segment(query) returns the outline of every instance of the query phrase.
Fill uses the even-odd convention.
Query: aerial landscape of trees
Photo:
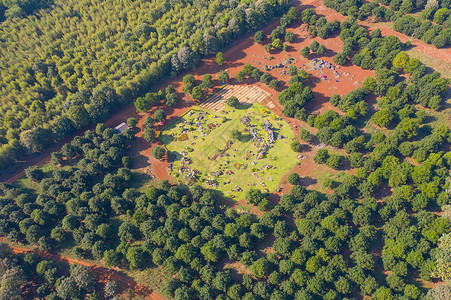
[[[90,299],[99,299],[99,296],[94,289],[96,282],[90,268],[76,263],[70,266],[53,261],[44,259],[33,252],[15,255],[12,250],[7,244],[0,243],[0,262],[2,274],[1,281],[0,297],[3,299],[20,299],[21,293],[21,286],[28,282],[36,286],[36,297],[42,299],[83,299],[89,295]],[[106,297],[111,297],[116,296],[118,291],[116,282],[112,281],[106,281],[104,288],[104,293]],[[33,297],[32,294],[21,294],[25,297]]]
[[[173,299],[293,300],[298,299],[448,299],[451,295],[448,285],[451,275],[451,209],[449,193],[451,184],[451,132],[447,116],[443,112],[450,81],[406,52],[408,45],[395,36],[383,36],[380,29],[369,30],[357,22],[374,16],[378,20],[390,20],[404,34],[417,27],[437,47],[437,37],[449,39],[449,1],[394,0],[374,2],[325,0],[323,4],[349,17],[344,22],[329,22],[312,8],[288,10],[288,1],[128,1],[106,0],[103,4],[68,1],[67,8],[54,6],[52,15],[41,8],[16,13],[22,2],[5,2],[5,19],[0,25],[1,65],[2,125],[0,132],[2,167],[24,153],[44,151],[54,140],[63,140],[76,130],[97,124],[52,153],[48,164],[26,168],[24,177],[12,184],[0,183],[0,236],[8,243],[20,244],[43,252],[61,253],[130,272],[159,268],[168,275],[159,285],[164,296]],[[361,85],[345,94],[326,97],[326,109],[312,112],[311,104],[318,100],[313,92],[315,75],[293,65],[287,68],[287,81],[283,81],[249,63],[241,66],[234,79],[240,84],[255,83],[278,91],[277,99],[282,115],[302,125],[296,138],[286,142],[294,152],[311,152],[313,169],[308,171],[322,181],[317,185],[305,184],[304,176],[291,169],[281,182],[289,183],[278,196],[251,186],[246,189],[244,199],[228,199],[216,190],[197,185],[189,186],[166,180],[151,181],[147,173],[132,168],[138,120],[130,117],[126,122],[130,128],[121,133],[102,124],[119,106],[134,103],[137,112],[146,113],[141,133],[155,162],[169,161],[172,153],[158,143],[158,129],[171,117],[161,108],[176,106],[179,100],[171,83],[163,92],[148,89],[161,78],[194,69],[200,57],[212,56],[216,66],[225,63],[221,50],[230,40],[251,32],[255,43],[278,51],[295,38],[286,30],[293,24],[307,24],[309,38],[321,37],[325,43],[307,39],[295,55],[301,59],[325,55],[328,37],[343,43],[342,51],[329,56],[334,63],[373,71],[374,77],[361,78]],[[14,255],[8,245],[0,242],[0,299],[20,299],[25,284],[32,281],[31,297],[54,299],[97,299],[93,273],[81,265],[63,266],[33,253]],[[214,87],[212,74],[203,74],[197,79],[187,71],[179,84],[187,95],[200,102]],[[104,297],[116,299],[118,288],[115,282],[100,283]],[[277,14],[284,14],[268,36],[258,29]],[[229,110],[242,108],[236,96],[224,99]],[[235,142],[241,138],[241,131],[233,130],[226,136]],[[222,84],[230,81],[227,71],[220,71],[218,79]],[[420,12],[424,19],[421,23],[406,13]]]
[[[166,93],[165,97],[146,95],[150,87],[162,78],[177,74],[182,71],[194,69],[200,57],[215,54],[229,42],[247,32],[253,32],[274,16],[283,13],[288,7],[288,1],[249,1],[245,3],[213,1],[196,1],[196,5],[192,5],[193,1],[150,1],[137,0],[126,4],[122,1],[112,0],[95,3],[73,0],[64,2],[64,6],[53,6],[50,11],[42,10],[39,16],[31,14],[26,18],[11,16],[0,24],[0,42],[4,55],[0,58],[2,80],[0,91],[2,98],[0,116],[0,166],[6,166],[27,152],[40,151],[55,140],[64,139],[77,129],[84,129],[90,124],[103,121],[121,105],[128,104],[143,96],[138,109],[145,109],[163,100],[170,106],[177,102],[173,93]],[[5,13],[25,7],[32,9],[34,4],[48,1],[3,1],[8,9]]]
[[[417,38],[438,48],[443,48],[451,45],[451,20],[450,13],[451,5],[449,1],[445,0],[432,0],[428,1],[424,0],[415,1],[409,0],[384,0],[368,2],[361,1],[325,0],[325,5],[335,10],[344,15],[355,17],[360,20],[364,20],[370,17],[377,22],[385,20],[393,22],[393,29],[410,36],[414,35]],[[408,13],[421,12],[420,19]]]

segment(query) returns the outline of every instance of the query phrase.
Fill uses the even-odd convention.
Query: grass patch
[[[162,289],[164,282],[172,276],[161,266],[152,266],[154,267],[149,267],[144,270],[123,270],[127,275],[132,278],[138,283],[149,288],[150,289],[162,295]]]
[[[271,191],[275,190],[281,177],[292,169],[297,163],[296,153],[291,150],[290,145],[294,135],[288,124],[280,118],[259,104],[255,104],[247,109],[235,109],[227,108],[221,113],[215,113],[205,109],[195,108],[182,116],[162,131],[160,138],[170,152],[173,163],[173,169],[169,173],[181,182],[189,184],[196,183],[201,183],[205,186],[213,187],[222,192],[227,196],[243,198],[246,190],[253,188]],[[256,142],[252,137],[251,129],[240,121],[247,113],[251,124],[255,125],[255,129],[260,142]],[[270,122],[274,135],[274,143],[269,143],[270,138],[264,127],[264,121]],[[264,143],[271,145],[264,153],[262,159],[257,159],[259,151]],[[230,133],[237,129],[240,133],[240,138],[234,138]],[[188,139],[183,141],[178,138],[186,132]],[[193,177],[188,176],[193,169],[199,172]],[[202,132],[198,129],[202,126]],[[278,139],[278,135],[284,138]]]
[[[346,174],[345,172],[341,171],[337,171],[330,168],[326,165],[322,165],[316,165],[316,166],[312,171],[312,177],[316,178],[318,180],[317,185],[314,189],[325,194],[329,189],[325,187],[324,186],[324,182],[326,179],[330,179],[338,183],[342,183],[343,180]]]
[[[427,55],[422,52],[417,50],[413,48],[405,52],[412,58],[416,58],[418,59],[428,67],[429,67],[441,73],[442,77],[451,79],[451,64],[447,62],[442,61],[433,57]]]
[[[34,182],[29,179],[25,176],[22,176],[22,177],[12,183],[13,186],[22,190],[27,190],[31,193],[39,194],[40,190],[40,183]],[[44,172],[44,178],[51,178],[52,176],[52,172],[55,168],[55,166],[49,163],[46,163],[40,167]]]

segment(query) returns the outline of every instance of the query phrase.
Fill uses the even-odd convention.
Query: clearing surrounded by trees
[[[451,104],[450,96],[451,26],[451,0],[380,0],[376,1],[322,0],[171,1],[155,0],[43,1],[43,5],[23,6],[31,1],[14,1],[0,3],[0,26],[2,110],[0,114],[0,173],[6,180],[0,187],[0,299],[131,299],[135,298],[189,300],[317,300],[450,300],[451,296]],[[120,133],[113,128],[124,121],[129,128]],[[61,258],[74,265],[61,264]]]
[[[160,138],[167,148],[172,162],[169,173],[174,179],[191,185],[199,183],[207,187],[222,191],[225,195],[240,199],[244,197],[244,192],[253,186],[265,192],[275,191],[281,177],[292,169],[297,163],[296,153],[290,149],[290,144],[294,138],[294,134],[286,122],[263,106],[255,104],[250,107],[241,105],[238,109],[227,107],[219,113],[214,113],[208,110],[193,108],[163,130]]]

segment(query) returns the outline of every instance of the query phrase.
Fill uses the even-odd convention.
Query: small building
[[[126,131],[126,130],[130,128],[125,122],[120,123],[122,124],[117,125],[114,129],[115,132],[119,134],[121,134]]]

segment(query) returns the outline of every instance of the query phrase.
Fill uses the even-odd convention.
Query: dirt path
[[[411,40],[413,49],[415,49],[422,52],[428,56],[435,58],[435,59],[449,63],[451,63],[451,48],[443,48],[439,49],[416,38],[414,38]],[[368,27],[372,30],[379,28],[381,31],[383,36],[393,35],[398,37],[404,43],[410,40],[410,37],[399,32],[393,30],[384,26],[384,23],[379,23],[359,22],[362,26]]]
[[[64,262],[70,264],[78,264],[83,265],[89,267],[98,282],[115,281],[120,282],[120,290],[124,291],[128,289],[133,290],[136,295],[142,297],[146,299],[155,300],[163,300],[167,299],[146,287],[141,285],[137,283],[132,279],[121,275],[118,271],[83,261],[78,260],[67,256],[62,256],[40,251],[10,245],[10,246],[15,254],[24,254],[28,253],[33,252],[39,256],[43,259]]]
[[[438,49],[433,46],[422,41],[414,37],[411,42],[412,42],[412,47],[417,50],[422,52],[427,55],[444,62],[451,63],[451,49],[445,48]],[[393,35],[397,37],[404,43],[411,39],[406,35],[386,27],[387,23],[373,23],[365,21],[358,21],[359,24],[365,27],[371,31],[375,29],[380,29],[383,36]],[[307,1],[312,5],[315,6],[317,14],[324,15],[328,21],[333,21],[331,20],[336,19],[342,23],[347,17],[342,15],[335,11],[331,9],[321,5],[323,0],[315,0],[311,1]]]

